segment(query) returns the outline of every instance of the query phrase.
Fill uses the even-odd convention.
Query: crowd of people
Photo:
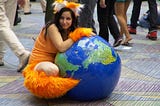
[[[131,34],[137,34],[137,30],[136,29],[141,7],[141,4],[143,0],[133,0],[134,5],[133,6],[132,15],[130,20],[131,22],[128,26],[127,21],[127,11],[130,4],[131,0],[66,0],[69,2],[74,2],[84,4],[84,6],[81,11],[78,17],[77,18],[77,24],[79,27],[92,28],[94,34],[98,34],[108,42],[109,42],[109,30],[114,39],[113,47],[118,47],[116,46],[122,45],[129,46],[130,42],[132,38]],[[31,5],[33,1],[36,2],[36,0],[17,0],[17,3],[13,0],[8,0],[2,1],[4,0],[0,1],[0,28],[1,26],[0,33],[0,66],[4,66],[3,58],[5,53],[5,49],[4,44],[7,44],[19,59],[19,65],[17,69],[20,73],[25,66],[28,60],[30,55],[30,51],[25,50],[25,49],[15,34],[12,29],[13,25],[16,25],[22,21],[18,15],[18,9],[22,7],[24,11],[24,15],[28,15],[32,13],[31,10]],[[69,34],[70,32],[65,32],[62,31],[63,27],[59,27],[49,24],[50,23],[56,23],[55,20],[55,14],[53,13],[53,9],[52,4],[57,0],[40,0],[40,3],[42,8],[42,12],[45,13],[45,19],[44,19],[46,26],[48,25],[46,32],[52,34],[58,34],[60,37],[62,33],[63,33],[65,38],[53,37],[54,39],[65,40],[66,44],[68,45],[72,45],[74,40],[72,39],[68,39],[67,41],[68,36],[65,34]],[[147,38],[151,40],[157,40],[157,32],[156,21],[155,21],[158,15],[157,10],[157,5],[156,0],[145,0],[148,1],[149,9],[151,15],[149,17],[150,26],[148,29],[148,34],[146,34],[146,38]],[[97,16],[99,24],[99,31],[98,33],[95,27],[95,21],[93,15],[94,14],[96,5],[97,5]],[[62,32],[56,33],[51,31],[50,33],[49,29],[53,29],[52,28],[56,31],[57,31],[61,30]],[[73,16],[71,17],[65,20],[70,21],[68,19],[70,19],[74,18]],[[61,51],[67,50],[60,47],[60,48],[64,50],[57,49]],[[69,46],[64,45],[64,47],[68,48]],[[70,28],[72,32],[74,28]],[[55,47],[59,47],[59,46],[55,44]],[[118,21],[117,23],[116,21],[116,17]],[[66,18],[64,17],[59,17],[62,18]],[[69,24],[68,22],[65,23]]]

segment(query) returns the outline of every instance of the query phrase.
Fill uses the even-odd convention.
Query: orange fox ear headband
[[[79,14],[81,10],[84,6],[83,4],[73,2],[69,2],[65,0],[57,0],[53,3],[54,9],[53,8],[54,12],[55,13],[59,12],[62,8],[66,7],[72,9],[72,11],[76,14],[74,15],[79,16]]]

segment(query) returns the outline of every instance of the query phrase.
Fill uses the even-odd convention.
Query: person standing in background
[[[116,0],[115,5],[115,13],[119,23],[120,27],[120,34],[122,37],[124,33],[125,34],[125,38],[123,42],[122,41],[122,45],[129,46],[129,41],[133,40],[132,39],[132,37],[131,37],[127,27],[127,18],[126,14],[130,3],[130,0]]]
[[[107,30],[110,30],[110,32],[112,35],[115,41],[114,42],[113,47],[116,47],[120,45],[122,41],[122,37],[121,37],[117,23],[114,16],[114,6],[115,0],[98,0],[97,5],[97,13],[99,25],[99,35],[103,38],[108,42],[109,42],[109,31]]]
[[[77,0],[80,2],[78,3],[84,4],[84,7],[80,14],[79,19],[79,24],[78,22],[79,26],[83,27],[92,28],[94,33],[98,33],[96,31],[94,18],[93,17],[95,8],[97,1],[98,0]]]
[[[52,5],[55,0],[46,0],[46,6],[45,19],[45,23],[46,25],[49,21],[53,20],[54,16],[53,11],[53,6]]]
[[[156,0],[147,0],[148,2],[150,15],[149,15],[148,19],[150,26],[148,30],[149,30],[149,31],[146,37],[151,40],[157,40],[157,25],[156,23],[158,15],[157,9],[157,5]],[[133,4],[134,2],[132,11],[131,20],[130,18],[131,23],[128,27],[128,29],[131,34],[135,34],[137,33],[136,29],[137,25],[137,22],[139,18],[140,12],[142,1],[143,0],[133,0]]]
[[[18,12],[19,6],[17,5],[15,17],[14,22],[14,26],[15,26],[19,23],[21,22],[21,17],[19,17],[19,13]]]
[[[17,71],[19,72],[24,68],[27,63],[30,53],[29,51],[25,50],[24,46],[21,43],[11,28],[13,25],[14,23],[15,13],[16,15],[17,1],[20,6],[23,6],[25,2],[23,1],[25,0],[0,0],[0,66],[3,66],[4,64],[3,57],[4,59],[5,49],[6,49],[5,44],[7,44],[19,59],[19,63]]]
[[[46,11],[46,0],[40,0],[40,3],[43,13],[47,12]]]
[[[31,4],[30,0],[25,0],[25,4],[23,10],[24,11],[24,15],[27,15],[32,14],[31,9]],[[40,0],[40,4],[42,9],[42,12],[45,13],[46,9],[46,0]]]
[[[24,15],[28,15],[31,14],[31,5],[30,0],[25,0],[25,4],[23,8],[24,14]]]

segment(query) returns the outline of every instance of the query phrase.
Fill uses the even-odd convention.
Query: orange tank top
[[[47,37],[44,37],[45,33],[45,29],[42,29],[42,30],[36,40],[30,56],[29,63],[29,64],[32,63],[46,61],[54,62],[54,61],[56,54],[58,51],[54,46],[48,35],[45,36]]]

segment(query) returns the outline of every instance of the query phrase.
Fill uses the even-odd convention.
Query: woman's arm
[[[70,38],[69,38],[66,40],[64,42],[59,31],[58,30],[58,29],[54,24],[49,27],[47,32],[49,33],[47,33],[53,44],[59,52],[65,52],[69,47],[70,49],[71,45],[75,42]]]

